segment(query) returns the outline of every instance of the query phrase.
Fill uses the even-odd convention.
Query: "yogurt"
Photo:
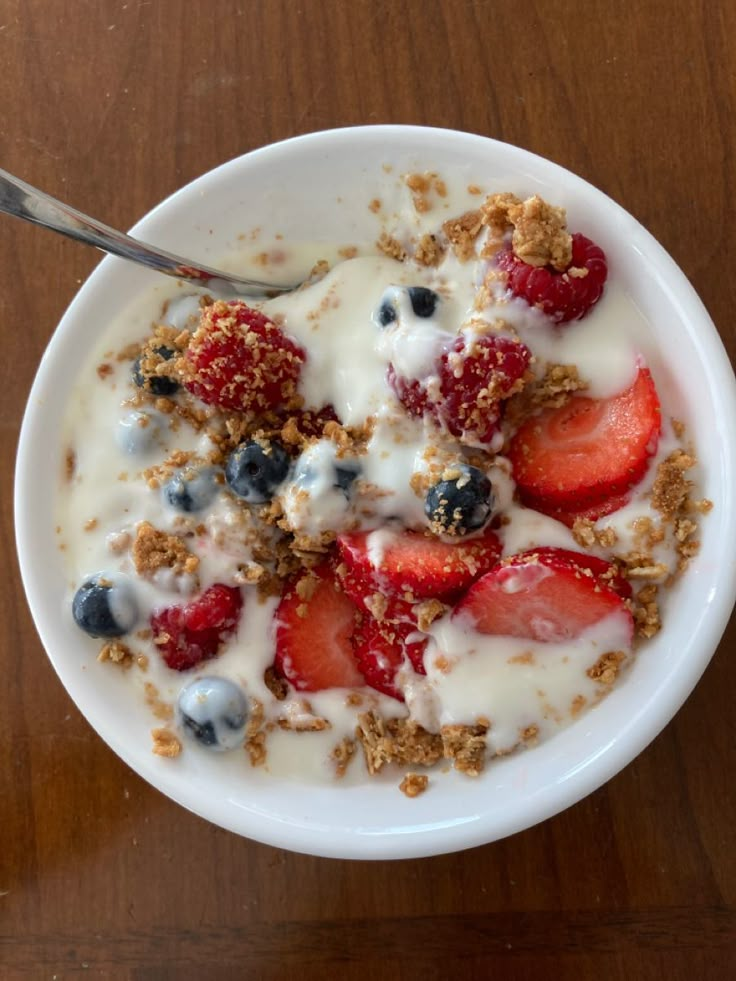
[[[148,337],[152,320],[177,332],[196,329],[201,299],[175,291],[163,308],[158,296],[145,297],[113,324],[81,373],[66,421],[69,472],[59,492],[58,523],[73,592],[90,577],[133,584],[139,615],[137,630],[121,638],[115,660],[139,664],[120,679],[141,688],[141,696],[173,709],[181,690],[199,675],[227,679],[241,687],[251,705],[250,760],[276,773],[297,771],[301,778],[361,780],[373,769],[367,748],[364,760],[353,744],[356,728],[367,720],[403,720],[436,736],[452,726],[482,732],[487,758],[545,739],[596,703],[608,690],[605,657],[615,651],[614,676],[635,656],[628,615],[611,615],[566,642],[481,634],[450,609],[419,626],[416,637],[426,643],[422,676],[405,665],[395,677],[404,702],[364,686],[303,692],[286,685],[278,698],[270,674],[274,663],[279,599],[257,588],[265,566],[274,579],[274,560],[286,532],[295,540],[333,542],[335,535],[359,529],[367,532],[369,562],[378,569],[400,529],[426,529],[425,500],[417,488],[439,468],[480,453],[493,490],[495,529],[505,557],[548,545],[609,558],[642,550],[642,529],[659,520],[650,500],[659,465],[678,449],[679,437],[663,397],[662,433],[655,456],[627,505],[586,528],[589,537],[519,503],[501,429],[487,446],[468,439],[463,445],[431,416],[408,413],[387,381],[389,369],[408,379],[425,378],[430,391],[439,384],[432,371],[457,336],[470,338],[492,326],[528,345],[534,357],[530,372],[539,380],[550,365],[575,366],[589,398],[604,399],[628,389],[651,354],[649,325],[612,274],[601,301],[581,320],[560,327],[506,289],[485,249],[489,232],[483,231],[469,261],[449,247],[436,267],[399,261],[384,254],[361,255],[338,262],[318,282],[257,306],[306,352],[298,390],[307,408],[332,407],[342,429],[363,430],[359,448],[343,446],[328,435],[317,436],[295,458],[288,477],[275,494],[282,522],[266,523],[228,488],[217,460],[221,440],[227,437],[226,417],[185,393],[171,397],[194,407],[189,416],[152,395],[142,397],[131,379],[130,345]],[[215,657],[182,674],[167,667],[147,626],[153,614],[202,594],[215,583],[239,588],[244,612]],[[136,557],[134,544],[146,522],[160,537],[185,541],[190,561],[149,574]],[[648,537],[649,572],[629,563],[631,578],[660,586],[679,567],[681,539],[673,532]],[[210,466],[213,484],[191,486],[192,512],[181,504],[191,466]],[[420,286],[438,298],[431,317],[417,315],[406,291]],[[290,251],[280,246],[280,275],[289,278]],[[302,247],[293,252],[295,270],[304,260]],[[186,740],[186,752],[207,752]],[[89,639],[90,656],[101,646]]]

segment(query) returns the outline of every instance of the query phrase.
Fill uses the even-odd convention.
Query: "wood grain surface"
[[[99,259],[95,252],[11,219],[0,217],[0,314],[1,532],[6,565],[0,603],[0,978],[229,979],[437,979],[470,978],[677,981],[736,978],[736,744],[733,736],[736,636],[732,625],[700,685],[675,719],[643,754],[605,787],[555,819],[510,839],[464,853],[416,861],[368,863],[307,858],[240,839],[187,813],[140,780],[97,737],[69,699],[44,655],[28,613],[14,555],[12,488],[15,447],[24,404],[39,358],[65,307]],[[160,0],[0,0],[0,166],[118,227],[128,227],[168,193],[223,161],[274,140],[327,127],[384,122],[432,124],[487,134],[540,153],[587,178],[639,218],[673,255],[699,291],[733,357],[736,348],[733,228],[736,223],[736,4],[731,0]]]

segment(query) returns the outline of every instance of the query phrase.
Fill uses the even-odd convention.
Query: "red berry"
[[[416,624],[416,618],[413,611],[413,603],[398,596],[386,595],[377,588],[375,582],[369,577],[364,579],[343,562],[337,568],[337,582],[363,615],[382,621],[406,621]]]
[[[315,691],[337,687],[357,687],[364,683],[354,657],[352,639],[358,623],[358,612],[354,604],[336,583],[334,571],[329,563],[325,563],[316,569],[302,574],[287,588],[276,611],[276,647],[275,666],[278,673],[285,678],[299,691]]]
[[[165,662],[170,668],[181,671],[194,667],[201,662],[217,655],[221,644],[234,632],[238,624],[242,607],[242,595],[238,588],[216,583],[187,605],[168,607],[153,613],[149,621],[155,642]]]
[[[493,531],[486,531],[482,536],[456,544],[451,544],[418,532],[406,530],[389,536],[381,551],[379,564],[375,565],[368,546],[369,532],[346,533],[338,537],[337,544],[342,559],[357,579],[376,592],[392,597],[415,599],[436,598],[441,600],[454,598],[471,584],[476,578],[495,564],[501,553],[501,544]]]
[[[500,403],[520,388],[520,382],[529,366],[532,354],[524,344],[512,338],[498,335],[483,335],[469,339],[460,334],[449,350],[441,356],[439,369],[441,399],[438,406],[440,419],[455,437],[469,436],[474,442],[489,443],[497,431],[501,413]]]
[[[409,621],[379,621],[369,617],[364,620],[356,634],[355,658],[366,683],[372,688],[404,702],[403,693],[396,683],[396,674],[409,662],[416,673],[426,674],[423,663],[423,657],[427,644],[427,638],[407,642],[407,638],[417,631],[416,624]]]
[[[410,416],[422,417],[425,413],[429,413],[433,410],[425,382],[415,379],[410,379],[397,375],[393,364],[389,364],[387,371],[387,382]]]
[[[549,267],[537,267],[527,264],[510,249],[505,249],[498,253],[498,266],[507,273],[507,286],[513,294],[526,300],[530,305],[538,307],[556,323],[563,323],[580,319],[596,304],[602,295],[607,275],[607,262],[603,250],[582,234],[572,234],[572,259],[569,267],[561,272]]]
[[[630,388],[612,398],[597,400],[576,395],[559,408],[545,410],[522,425],[511,441],[508,454],[523,504],[555,517],[555,511],[579,513],[615,498],[619,499],[644,476],[651,456],[656,452],[661,427],[660,404],[650,372],[642,367]]]
[[[588,520],[595,522],[599,519],[615,512],[628,504],[631,498],[631,492],[610,497],[598,504],[589,506],[578,510],[574,510],[559,508],[545,508],[545,513],[569,527],[572,528],[576,520],[581,519]]]
[[[616,566],[601,558],[588,553],[583,553],[568,549],[546,546],[532,549],[514,556],[509,562],[510,565],[518,565],[536,557],[544,562],[555,560],[560,563],[569,563],[576,568],[588,572],[604,585],[612,589],[625,599],[631,598],[632,594],[631,583],[621,575]]]
[[[288,406],[294,402],[301,368],[306,358],[305,352],[262,314],[240,301],[229,302],[217,301],[203,310],[199,326],[191,338],[186,354],[188,364],[185,383],[188,390],[206,403],[236,411],[264,412]]]
[[[626,627],[628,644],[633,636],[633,619],[624,599],[620,595],[575,563],[559,556],[532,551],[499,565],[476,582],[455,609],[453,617],[483,634],[509,636],[544,642],[562,642],[575,639],[586,630],[612,614],[619,614]]]

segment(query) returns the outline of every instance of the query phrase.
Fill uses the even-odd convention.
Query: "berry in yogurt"
[[[120,637],[130,632],[136,626],[138,619],[138,610],[133,590],[128,583],[111,581],[102,575],[87,580],[77,589],[72,602],[73,619],[79,628],[92,637]]]
[[[178,671],[185,671],[197,666],[202,662],[216,656],[222,644],[233,634],[240,616],[242,605],[242,597],[239,588],[215,584],[190,603],[180,606],[172,606],[156,611],[151,617],[150,624],[155,644],[167,666]]]
[[[180,692],[177,707],[184,733],[202,746],[212,751],[223,752],[242,746],[249,712],[246,698],[241,688],[229,680],[218,677],[203,677],[192,682]]]

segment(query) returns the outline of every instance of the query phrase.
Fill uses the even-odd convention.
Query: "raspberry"
[[[530,305],[538,307],[556,323],[564,323],[582,318],[598,301],[602,294],[607,275],[607,264],[604,252],[588,238],[576,232],[572,237],[572,257],[570,265],[563,273],[548,267],[535,267],[524,262],[509,248],[498,253],[498,266],[507,273],[507,286],[513,294],[526,300]],[[581,275],[572,274],[572,270],[586,271]]]
[[[229,302],[217,301],[204,309],[198,328],[192,337],[186,353],[185,383],[188,390],[203,401],[229,410],[262,413],[282,407],[288,408],[294,404],[301,366],[307,358],[305,352],[262,314],[240,301]]]
[[[387,381],[399,400],[410,415],[420,418],[425,414],[432,411],[432,405],[426,387],[423,382],[416,379],[410,379],[397,375],[393,364],[389,364],[387,371]]]
[[[242,596],[238,588],[215,584],[186,606],[173,606],[154,612],[150,620],[154,641],[168,667],[180,671],[186,670],[216,655],[222,642],[230,636],[237,627],[242,607]]]
[[[439,404],[439,417],[446,427],[455,437],[465,436],[481,444],[490,442],[498,429],[501,413],[501,400],[507,398],[517,390],[531,360],[531,353],[525,345],[511,338],[497,335],[484,335],[473,339],[469,344],[464,335],[459,335],[449,351],[442,355],[439,369],[441,400]]]

